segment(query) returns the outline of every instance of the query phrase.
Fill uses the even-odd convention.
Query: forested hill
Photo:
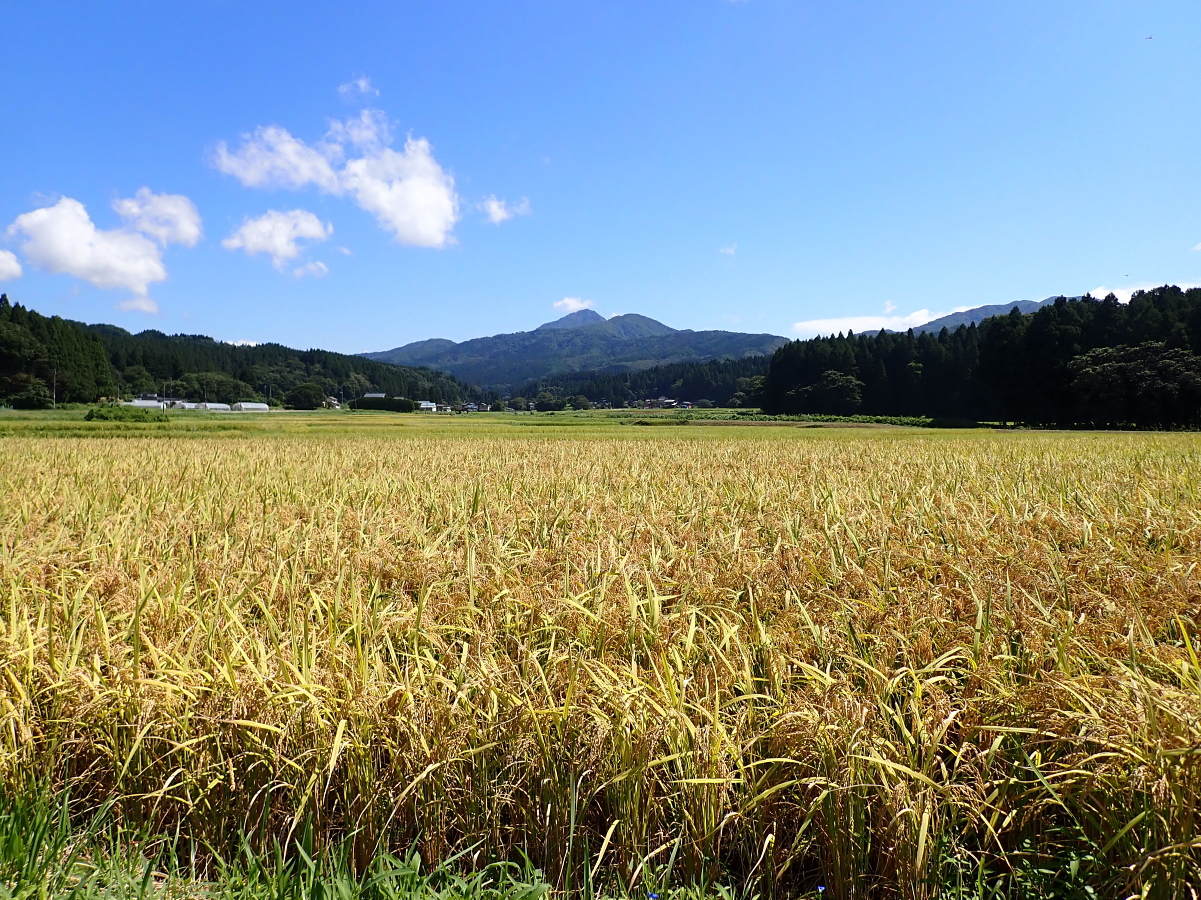
[[[100,396],[112,396],[115,390],[115,379],[103,343],[82,324],[56,317],[46,317],[9,302],[7,295],[0,294],[0,404],[37,408],[49,404],[56,393],[59,401],[91,401]]]
[[[654,367],[636,372],[612,373],[583,372],[550,377],[529,382],[516,393],[527,399],[536,399],[543,391],[563,400],[583,396],[591,402],[619,406],[648,398],[665,397],[694,403],[708,401],[717,406],[739,406],[751,404],[757,384],[768,367],[771,357],[754,356],[741,358],[679,363]]]
[[[766,411],[784,413],[911,415],[1066,426],[1201,427],[1201,321],[1201,290],[1168,286],[1134,294],[1129,304],[1120,304],[1112,294],[1099,301],[1089,296],[1070,300],[1062,297],[1027,315],[1018,310],[952,331],[917,334],[842,335],[788,343],[775,353],[768,368],[761,401]]]
[[[678,362],[768,356],[787,339],[769,334],[748,334],[735,332],[676,330],[655,320],[632,313],[606,320],[589,310],[582,310],[531,331],[491,336],[458,343],[442,339],[423,341],[381,352],[365,354],[368,358],[405,365],[428,365],[487,388],[509,392],[532,380],[555,378],[577,372],[632,372]]]
[[[36,408],[47,403],[53,393],[60,402],[92,402],[99,398],[153,392],[191,399],[225,402],[282,398],[298,385],[313,383],[328,395],[352,398],[370,390],[419,399],[452,400],[476,396],[479,392],[445,373],[377,362],[358,356],[315,350],[300,351],[275,344],[239,346],[196,335],[170,335],[152,330],[134,334],[113,325],[90,325],[37,313],[0,296],[0,403]]]

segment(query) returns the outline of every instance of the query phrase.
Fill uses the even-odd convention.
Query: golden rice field
[[[81,810],[115,798],[124,821],[213,847],[243,833],[265,842],[310,826],[321,841],[351,838],[358,859],[416,843],[430,860],[472,847],[472,860],[530,857],[562,890],[591,877],[615,892],[645,883],[752,885],[759,894],[922,898],[940,896],[956,885],[1001,891],[1092,884],[1097,896],[1189,896],[1201,879],[1201,580],[1201,438],[1195,435],[1043,434],[846,429],[557,427],[403,425],[357,429],[331,415],[305,429],[176,435],[97,428],[57,438],[13,430],[0,443],[0,790],[68,789]]]

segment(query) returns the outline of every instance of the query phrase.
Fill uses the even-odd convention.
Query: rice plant
[[[184,439],[6,436],[0,443],[0,791],[9,796],[69,796],[72,834],[105,809],[120,833],[158,842],[190,877],[257,891],[281,878],[307,896],[319,877],[351,897],[421,858],[450,878],[486,877],[476,894],[518,865],[512,885],[547,880],[557,892],[595,896],[725,892],[732,897],[1189,897],[1201,881],[1201,661],[1198,657],[1201,444],[1194,435],[1073,435],[678,428],[582,433],[461,428],[330,434],[200,433]]]

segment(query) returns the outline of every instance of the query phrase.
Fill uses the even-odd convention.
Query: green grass
[[[713,438],[781,436],[798,428],[830,430],[876,426],[901,433],[930,432],[917,421],[891,423],[800,417],[737,416],[731,411],[611,410],[450,414],[397,413],[378,411],[273,411],[269,413],[218,413],[202,411],[166,411],[162,420],[138,421],[138,417],[89,417],[88,408],[65,411],[19,411],[0,409],[0,436],[87,437],[137,436],[158,438],[251,435],[346,434],[412,436],[424,435],[471,436],[527,435],[633,438],[646,437],[646,424],[685,426],[671,429],[678,436]]]
[[[0,899],[5,900],[45,900],[49,898],[136,900],[207,897],[216,900],[487,900],[538,900],[555,892],[531,862],[487,861],[479,848],[469,848],[431,866],[415,848],[399,855],[381,849],[356,866],[353,838],[316,847],[313,830],[306,826],[289,842],[272,841],[266,847],[245,835],[223,848],[187,846],[177,835],[153,835],[120,824],[110,803],[91,813],[81,825],[66,794],[53,799],[46,790],[0,796]],[[570,894],[588,900],[657,896],[667,900],[750,900],[746,893],[719,886],[677,886],[661,882],[667,867],[647,859],[636,886],[616,884],[602,872],[603,860],[599,857]]]
[[[41,900],[53,897],[142,900],[146,898],[207,897],[223,900],[301,900],[307,898],[355,900],[539,900],[550,888],[533,866],[502,863],[463,866],[460,857],[429,867],[415,850],[401,855],[377,852],[360,868],[352,865],[350,840],[316,848],[310,828],[288,843],[275,842],[265,851],[255,851],[254,842],[244,839],[226,848],[205,847],[203,853],[180,854],[180,842],[171,836],[146,834],[118,824],[109,805],[92,814],[84,825],[74,824],[67,796],[52,800],[46,792],[0,797],[0,897],[4,900]]]

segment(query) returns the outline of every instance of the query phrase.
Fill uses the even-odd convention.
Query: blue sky
[[[605,315],[636,311],[678,327],[800,334],[909,321],[967,306],[1155,284],[1201,282],[1201,54],[1201,6],[1193,2],[798,2],[791,0],[355,3],[194,0],[96,3],[18,1],[6,6],[0,120],[0,291],[38,310],[87,321],[358,352],[436,336],[458,339],[530,328],[584,302]]]

